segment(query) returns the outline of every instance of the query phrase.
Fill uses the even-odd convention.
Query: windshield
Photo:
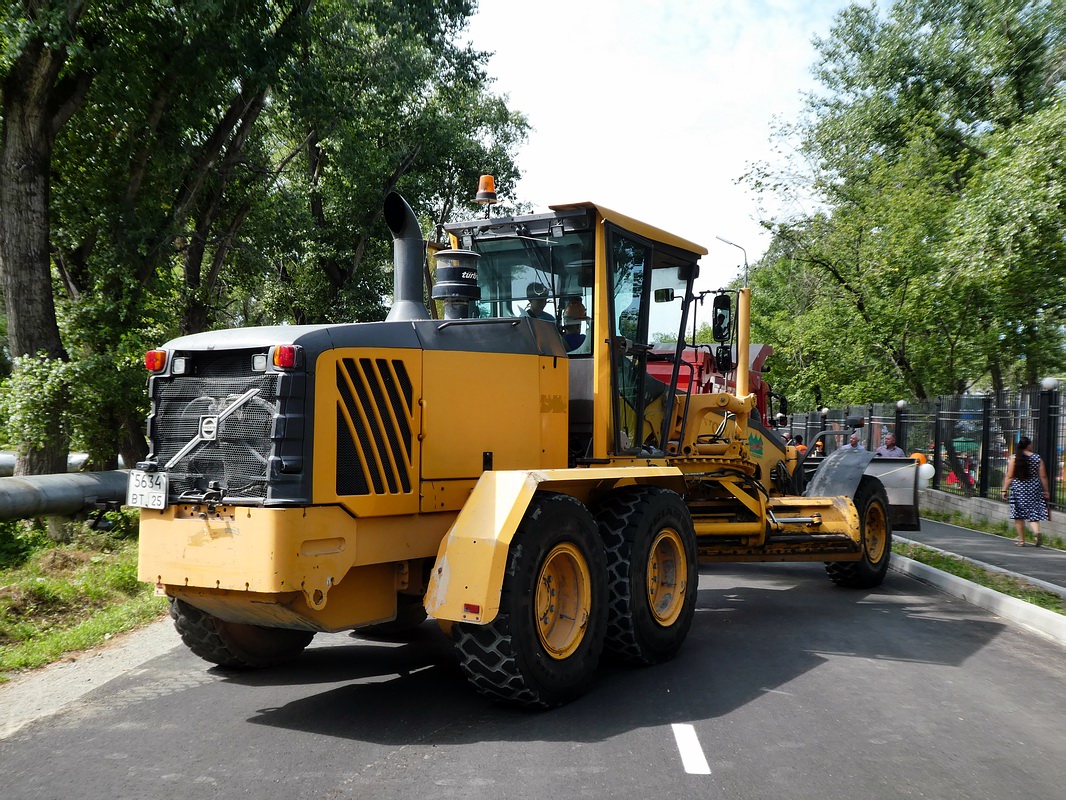
[[[472,317],[518,317],[523,315],[554,322],[567,344],[568,351],[578,355],[591,352],[590,348],[581,346],[591,342],[588,336],[594,299],[593,232],[570,232],[558,237],[517,235],[509,237],[495,237],[475,240],[473,249],[481,255],[477,266],[481,300],[475,304]]]

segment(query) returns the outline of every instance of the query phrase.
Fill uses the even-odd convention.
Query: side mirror
[[[848,417],[845,422],[846,427],[854,429],[861,428],[865,426],[865,421],[863,417]]]
[[[675,299],[674,288],[662,288],[654,290],[654,302],[658,303],[671,302]]]
[[[731,347],[727,345],[721,345],[716,348],[715,360],[718,371],[723,374],[730,372],[733,368]]]
[[[712,308],[712,336],[715,341],[722,343],[729,341],[732,330],[732,314],[731,299],[728,294],[719,294],[714,297]]]

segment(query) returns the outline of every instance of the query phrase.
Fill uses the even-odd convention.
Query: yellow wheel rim
[[[679,533],[671,528],[665,528],[659,532],[652,545],[647,565],[646,583],[649,605],[653,616],[660,625],[668,626],[674,623],[680,615],[684,604],[688,578],[688,566],[683,542]]]
[[[562,660],[573,654],[582,643],[590,616],[591,602],[591,576],[585,557],[577,547],[570,543],[562,543],[553,548],[544,560],[538,580],[535,609],[537,633],[542,646],[553,659]]]
[[[864,547],[869,561],[874,564],[879,564],[884,555],[888,534],[887,522],[884,508],[878,503],[871,503],[866,513],[864,540]]]

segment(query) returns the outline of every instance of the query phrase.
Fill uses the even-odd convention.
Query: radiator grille
[[[413,400],[411,383],[404,362],[400,360],[362,358],[345,359],[337,364],[337,385],[339,396],[337,415],[337,495],[394,494],[412,492],[412,454]]]
[[[278,386],[279,374],[251,373],[249,354],[224,355],[207,365],[198,365],[197,374],[155,381],[155,414],[152,428],[153,450],[159,464],[168,471],[170,501],[178,501],[183,494],[202,495],[211,481],[217,481],[226,499],[260,501],[266,499],[273,421],[279,410]],[[200,440],[201,417],[224,415],[217,423],[217,434],[214,440]],[[255,392],[228,413],[250,390]]]

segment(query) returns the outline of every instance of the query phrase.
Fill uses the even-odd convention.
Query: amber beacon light
[[[475,196],[475,202],[486,206],[496,204],[498,200],[495,188],[494,176],[490,175],[481,175],[479,181],[478,190]]]

